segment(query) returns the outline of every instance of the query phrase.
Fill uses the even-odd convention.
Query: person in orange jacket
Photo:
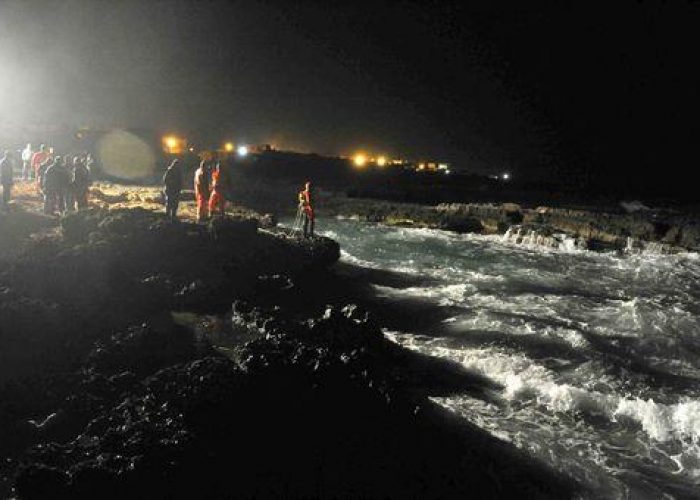
[[[34,173],[36,182],[37,190],[40,191],[41,181],[40,176],[41,172],[41,168],[44,163],[50,158],[50,153],[44,144],[41,144],[39,150],[33,153],[31,157],[30,164],[31,169]]]
[[[217,163],[211,175],[211,191],[209,199],[209,212],[212,217],[217,212],[222,218],[224,217],[225,203],[225,192],[224,179],[220,162]]]
[[[303,190],[299,192],[299,208],[303,213],[304,218],[303,227],[303,234],[305,238],[312,237],[314,236],[315,219],[312,200],[312,193],[311,182],[307,180]]]
[[[199,223],[207,219],[209,215],[208,206],[210,195],[209,167],[206,161],[204,159],[195,173],[194,180],[194,186],[196,199],[197,213],[197,219]]]

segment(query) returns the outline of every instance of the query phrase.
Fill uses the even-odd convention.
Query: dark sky
[[[273,142],[281,147],[331,154],[348,154],[358,149],[417,158],[437,157],[469,170],[514,171],[517,175],[552,172],[559,176],[583,172],[619,178],[656,170],[682,175],[695,169],[700,104],[700,6],[688,3],[581,2],[575,7],[564,2],[400,2],[262,1],[254,2],[194,1],[0,0],[0,121],[56,121],[105,127],[143,127],[175,131],[213,141]]]

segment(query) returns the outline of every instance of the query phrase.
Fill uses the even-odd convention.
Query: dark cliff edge
[[[217,221],[208,225],[169,222],[160,214],[136,208],[115,210],[91,209],[54,220],[37,218],[35,234],[27,229],[10,232],[22,250],[1,255],[0,271],[0,496],[27,499],[58,498],[411,497],[457,496],[487,498],[522,495],[532,498],[571,498],[579,487],[508,445],[442,411],[428,400],[428,394],[470,391],[486,399],[492,386],[456,366],[421,357],[387,341],[370,315],[354,305],[321,305],[343,296],[347,284],[334,280],[328,269],[340,258],[338,244],[326,238],[293,239],[271,227],[261,229],[255,217]],[[229,317],[235,333],[221,337],[178,321],[179,314],[198,318]]]

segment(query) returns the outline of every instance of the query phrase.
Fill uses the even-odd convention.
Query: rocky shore
[[[143,204],[151,201],[120,196],[119,200],[104,198],[90,209],[55,219],[37,215],[21,204],[0,220],[6,250],[0,256],[0,494],[20,498],[98,498],[339,497],[472,496],[492,498],[519,494],[534,498],[570,498],[577,487],[487,433],[457,421],[430,403],[427,395],[469,390],[487,399],[488,389],[457,366],[424,358],[386,341],[371,313],[347,304],[349,285],[328,270],[339,258],[338,244],[326,238],[294,239],[275,229],[269,218],[240,208],[241,216],[202,225],[187,222],[173,223]],[[230,325],[217,333],[212,317]]]
[[[456,204],[422,205],[330,196],[321,200],[319,212],[331,216],[353,217],[370,222],[378,222],[388,225],[439,229],[464,233],[497,234],[509,234],[515,243],[529,241],[547,246],[557,246],[563,237],[574,240],[577,248],[594,250],[641,251],[651,251],[657,253],[675,253],[685,251],[700,251],[700,219],[693,215],[667,210],[657,210],[643,209],[632,212],[618,211],[599,211],[592,209],[573,209],[544,207],[526,208],[514,203],[494,204]]]

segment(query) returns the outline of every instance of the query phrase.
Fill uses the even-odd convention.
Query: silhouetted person
[[[166,171],[163,177],[164,190],[166,205],[166,215],[173,221],[177,219],[177,212],[179,204],[181,191],[183,184],[183,174],[179,159],[174,159]]]
[[[312,237],[314,236],[315,217],[313,207],[313,198],[312,196],[313,192],[311,186],[311,182],[307,181],[303,190],[299,192],[299,210],[302,211],[304,220],[303,225],[303,233],[305,238]]]
[[[14,159],[10,151],[5,150],[2,157],[0,160],[0,184],[2,184],[3,191],[2,198],[2,205],[3,209],[7,210],[11,199],[11,193],[14,180]]]
[[[68,187],[68,174],[63,163],[63,159],[58,155],[48,167],[41,177],[42,181],[42,190],[44,194],[44,212],[47,214],[53,214],[57,211],[62,214],[65,210],[65,193]]]
[[[197,219],[200,223],[208,218],[208,205],[210,193],[210,187],[209,170],[207,162],[203,160],[195,173],[194,180],[194,185],[197,210]]]
[[[88,153],[85,158],[85,165],[92,176],[93,174],[94,176],[96,169],[95,170],[96,165],[96,162],[92,155]]]
[[[219,214],[222,219],[225,213],[225,191],[226,187],[225,183],[225,179],[220,162],[217,162],[215,167],[211,175],[211,191],[209,201],[209,212],[212,217],[216,214]]]
[[[68,155],[63,156],[63,162],[66,172],[68,181],[64,195],[65,203],[65,207],[66,211],[73,211],[75,208],[75,201],[73,195],[72,183],[74,174],[75,161],[78,157],[72,158]]]
[[[22,151],[21,155],[22,165],[22,179],[26,181],[33,178],[34,172],[32,171],[31,164],[33,153],[30,142]]]
[[[77,209],[87,208],[89,187],[91,182],[90,175],[90,171],[86,165],[84,159],[76,156],[74,159],[74,164],[71,182],[72,199]]]

